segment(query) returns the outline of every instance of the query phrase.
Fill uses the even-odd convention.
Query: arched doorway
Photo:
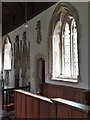
[[[40,81],[40,83],[45,83],[45,60],[43,58],[39,58],[37,62],[37,73],[39,74],[37,74]]]
[[[45,83],[45,60],[43,58],[39,58],[37,61],[37,91],[40,91],[39,85],[43,83]]]

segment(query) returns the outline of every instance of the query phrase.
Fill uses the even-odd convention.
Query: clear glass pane
[[[11,44],[9,43],[7,44],[5,44],[4,49],[4,70],[10,70],[11,68]]]
[[[77,33],[76,24],[74,20],[73,19],[73,24],[72,29],[73,27],[72,31],[73,31],[72,35],[73,41],[73,76],[77,76],[76,77],[78,76],[78,53],[77,40]]]
[[[53,39],[53,78],[58,77],[60,74],[60,49],[59,45],[60,39],[59,34],[56,34],[56,31],[55,31]]]
[[[69,24],[67,22],[65,26],[65,31],[64,36],[65,34],[64,39],[64,52],[65,50],[64,59],[64,75],[66,76],[70,76],[70,35]]]

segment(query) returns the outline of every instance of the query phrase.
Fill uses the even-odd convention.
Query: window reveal
[[[4,46],[4,70],[11,70],[11,43],[9,42],[9,38],[7,36]]]
[[[76,22],[73,16],[68,14],[68,16],[66,11],[65,9],[64,15],[64,17],[62,12],[61,11],[61,16],[60,20],[57,23],[55,27],[52,41],[52,70],[53,68],[52,73],[52,79],[58,79],[56,80],[64,79],[68,79],[69,82],[71,78],[73,80],[75,80],[72,82],[76,82],[78,78],[79,73],[78,66],[78,54],[77,37],[77,29]],[[64,20],[65,12],[67,17]],[[62,18],[63,20],[65,22],[62,22]],[[63,9],[64,11],[64,8]]]

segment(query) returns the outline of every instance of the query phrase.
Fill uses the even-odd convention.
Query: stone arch
[[[49,26],[48,37],[48,51],[49,49],[48,54],[49,58],[48,67],[48,75],[49,79],[51,79],[52,73],[52,41],[55,27],[57,23],[60,18],[60,14],[61,10],[63,7],[69,11],[69,14],[73,15],[74,18],[76,22],[77,28],[77,34],[78,38],[77,36],[78,44],[78,51],[79,49],[79,44],[80,32],[79,17],[77,10],[69,3],[66,2],[62,3],[64,2],[60,2],[56,7],[52,15]],[[78,57],[79,59],[79,55],[78,53]],[[79,54],[79,51],[78,52]]]
[[[8,87],[9,84],[9,79],[10,79],[10,72],[12,68],[12,43],[10,37],[8,35],[6,35],[3,37],[3,47],[2,47],[2,63],[3,65],[2,65],[2,74],[3,74],[3,79],[5,80],[5,85],[4,86]],[[8,62],[8,65],[5,64]],[[6,59],[6,57],[8,58]],[[7,60],[5,61],[5,60]],[[6,62],[6,61],[8,61]],[[6,67],[7,66],[7,67]]]
[[[39,84],[44,83],[45,83],[46,73],[45,75],[46,70],[45,72],[46,68],[46,60],[47,62],[46,56],[42,54],[39,54],[35,56],[34,63],[35,79],[36,81],[36,92],[39,92],[40,91],[39,86]]]

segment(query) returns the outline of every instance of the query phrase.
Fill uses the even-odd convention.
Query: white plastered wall
[[[88,3],[83,2],[77,3],[79,2],[72,2],[71,5],[73,5],[77,11],[79,15],[80,29],[79,49],[80,59],[80,70],[81,78],[79,82],[80,83],[75,84],[62,82],[54,82],[49,80],[48,77],[48,57],[49,59],[48,52],[48,35],[50,20],[55,8],[58,5],[56,4],[54,5],[40,14],[35,17],[28,22],[29,26],[26,30],[27,34],[27,40],[30,41],[30,73],[30,80],[28,79],[27,78],[26,82],[31,82],[31,90],[32,92],[36,92],[36,85],[37,81],[36,76],[36,62],[38,58],[43,57],[45,60],[45,72],[46,82],[48,83],[60,85],[70,86],[78,88],[83,88],[88,89]],[[13,31],[9,33],[12,43],[12,45],[15,40],[16,35],[19,35],[21,37],[23,32],[25,31],[24,25],[21,26]],[[41,20],[41,34],[42,40],[41,44],[37,44],[36,40],[37,38],[37,31],[36,29],[37,21]],[[10,80],[10,85],[12,86],[14,82],[14,76],[13,78],[14,73],[14,69],[12,69],[11,74],[12,74]]]

